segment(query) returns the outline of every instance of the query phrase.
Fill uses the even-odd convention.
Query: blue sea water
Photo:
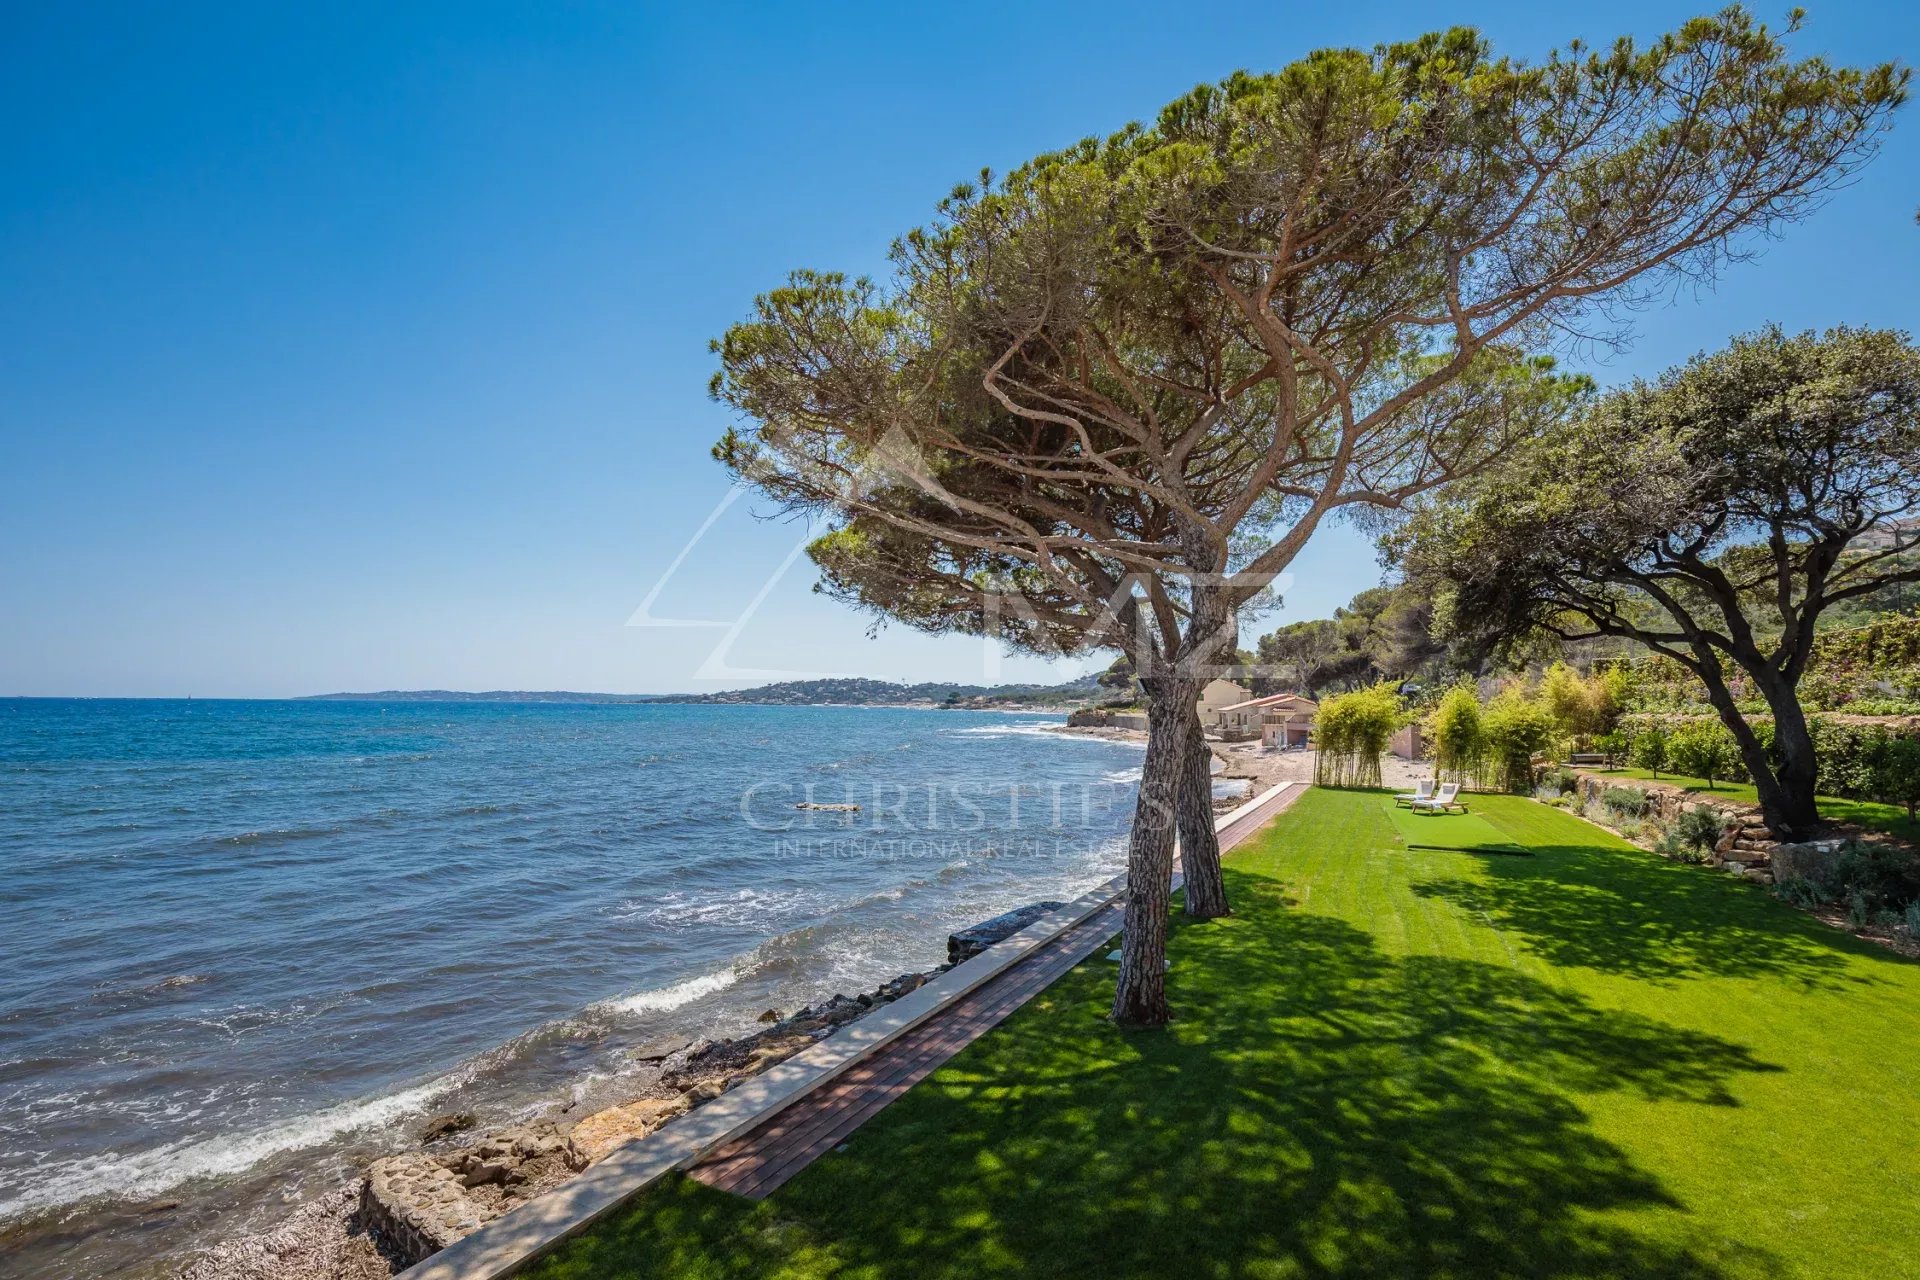
[[[630,1068],[636,1045],[743,1029],[766,1006],[786,1009],[940,962],[949,930],[1042,897],[1067,897],[1116,872],[1140,754],[1133,746],[1055,733],[1060,718],[900,709],[578,704],[5,700],[0,702],[0,1273],[95,1275],[121,1270],[328,1188],[365,1157],[400,1146],[425,1115],[460,1107],[494,1118],[533,1114],[560,1096],[588,1100]],[[804,801],[860,804],[858,814],[797,809]]]

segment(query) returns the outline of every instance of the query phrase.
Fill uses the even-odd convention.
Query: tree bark
[[[1178,799],[1186,744],[1185,724],[1179,710],[1186,681],[1155,679],[1142,681],[1149,694],[1147,748],[1129,843],[1122,960],[1110,1017],[1121,1026],[1161,1027],[1171,1018],[1166,989],[1168,918]]]
[[[1805,839],[1820,825],[1815,802],[1814,758],[1810,731],[1797,699],[1797,691],[1758,657],[1738,663],[1760,689],[1775,717],[1775,748],[1782,753],[1783,765],[1776,769],[1759,739],[1738,708],[1720,670],[1717,658],[1703,654],[1698,674],[1706,688],[1708,698],[1735,741],[1756,790],[1764,821],[1772,835],[1784,840]]]
[[[1212,807],[1211,749],[1207,745],[1195,695],[1180,698],[1185,740],[1177,808],[1177,827],[1181,863],[1184,876],[1184,912],[1189,917],[1202,920],[1218,918],[1230,914],[1221,865],[1221,855]]]
[[[1749,761],[1749,770],[1756,782],[1764,818],[1771,833],[1784,839],[1808,839],[1820,826],[1817,802],[1817,758],[1810,725],[1798,698],[1796,683],[1771,670],[1763,661],[1748,669],[1774,717],[1774,748],[1781,760],[1777,768],[1760,752],[1763,769],[1773,786],[1764,790],[1759,786],[1763,771],[1756,771]]]

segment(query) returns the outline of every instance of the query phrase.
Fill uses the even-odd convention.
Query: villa
[[[1302,694],[1289,692],[1250,699],[1216,709],[1210,726],[1226,738],[1244,740],[1258,736],[1265,745],[1285,748],[1306,747],[1317,702]]]

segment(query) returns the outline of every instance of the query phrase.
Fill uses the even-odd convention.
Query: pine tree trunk
[[[1202,920],[1218,918],[1230,914],[1221,865],[1221,855],[1212,807],[1211,750],[1206,742],[1195,695],[1182,694],[1180,700],[1184,713],[1185,743],[1178,800],[1177,823],[1181,864],[1184,876],[1184,911],[1189,917]]]
[[[1166,994],[1167,932],[1177,807],[1186,743],[1185,727],[1174,687],[1185,682],[1142,681],[1150,694],[1148,742],[1129,845],[1124,933],[1120,969],[1111,1015],[1116,1024],[1138,1027],[1161,1027],[1171,1018]]]

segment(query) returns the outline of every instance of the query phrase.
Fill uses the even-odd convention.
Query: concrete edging
[[[1125,874],[1110,880],[881,1009],[836,1030],[833,1035],[642,1138],[628,1142],[572,1180],[487,1223],[474,1232],[401,1273],[399,1280],[489,1280],[510,1274],[578,1232],[673,1170],[686,1167],[836,1077],[1108,906],[1125,889]],[[1282,782],[1215,820],[1220,831],[1250,815],[1296,782]]]

